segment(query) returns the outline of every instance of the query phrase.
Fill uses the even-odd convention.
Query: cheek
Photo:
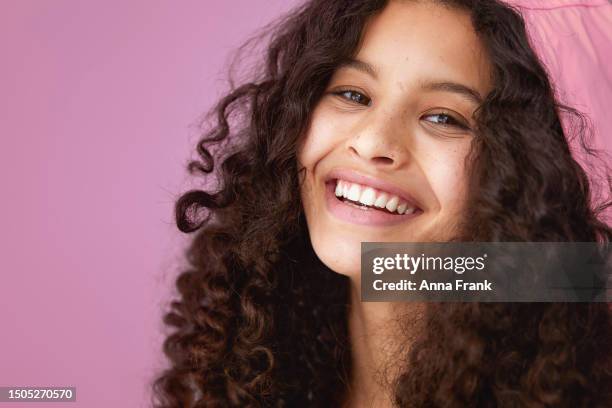
[[[314,109],[310,123],[298,147],[297,154],[298,165],[301,170],[301,178],[300,193],[308,223],[315,217],[317,212],[314,188],[315,178],[315,174],[317,167],[321,160],[327,156],[333,147],[334,143],[334,135],[339,134],[333,125],[332,127],[333,120],[329,120],[319,107]]]
[[[429,152],[423,155],[425,158],[421,163],[431,189],[436,197],[438,202],[439,208],[441,214],[456,214],[461,212],[466,199],[467,185],[467,178],[465,164],[465,159],[469,153],[470,143],[471,140],[466,138],[457,141],[438,143],[436,147],[432,146]]]
[[[297,157],[301,166],[306,167],[310,173],[316,165],[338,142],[342,133],[341,125],[336,118],[332,118],[330,114],[326,113],[320,106],[314,109],[310,123],[299,148]]]
[[[331,153],[335,148],[343,139],[342,135],[346,134],[343,124],[337,117],[330,113],[320,104],[313,112],[311,120],[297,151],[297,158],[300,168],[303,168],[303,182],[301,186],[301,196],[308,216],[310,212],[309,207],[315,206],[313,191],[315,180],[315,175],[319,169],[317,167],[322,160],[330,160]]]

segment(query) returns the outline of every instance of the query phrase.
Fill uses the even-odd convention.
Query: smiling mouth
[[[338,179],[334,179],[327,182],[333,184],[336,198],[347,205],[367,211],[378,211],[396,216],[416,214],[423,211],[422,210],[396,195],[376,189],[372,187]]]

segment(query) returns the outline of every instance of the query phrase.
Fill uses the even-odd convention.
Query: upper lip
[[[363,185],[372,187],[372,188],[396,195],[401,199],[405,200],[408,204],[416,208],[422,208],[420,204],[406,191],[402,188],[391,182],[387,181],[353,170],[345,168],[337,168],[330,171],[325,178],[324,182],[338,179]]]

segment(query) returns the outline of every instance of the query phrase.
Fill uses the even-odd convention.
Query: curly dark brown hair
[[[219,164],[215,186],[184,192],[176,202],[176,222],[181,232],[196,232],[186,254],[189,266],[176,280],[179,298],[173,301],[163,320],[171,330],[163,346],[171,366],[155,377],[153,398],[155,407],[336,407],[345,401],[352,370],[347,320],[349,307],[349,279],[330,270],[316,257],[310,242],[299,193],[300,187],[296,150],[312,112],[337,65],[354,55],[362,38],[364,24],[387,5],[387,0],[311,0],[269,25],[244,48],[268,37],[266,58],[251,78],[232,88],[211,111],[214,122],[196,145],[200,158],[189,165],[190,172],[214,177],[213,164]],[[470,161],[470,201],[461,239],[467,241],[569,241],[610,242],[612,228],[603,221],[603,211],[612,205],[609,199],[612,184],[605,161],[599,166],[604,175],[600,200],[593,193],[593,183],[571,153],[568,139],[575,136],[583,149],[595,159],[598,153],[588,147],[588,128],[579,112],[556,101],[547,73],[531,48],[520,13],[497,0],[445,0],[438,3],[468,11],[494,68],[494,88],[477,111],[478,128]],[[607,303],[428,303],[423,330],[411,345],[404,368],[393,384],[396,405],[403,407],[612,407],[612,313]],[[560,118],[563,113],[574,126],[563,129]]]

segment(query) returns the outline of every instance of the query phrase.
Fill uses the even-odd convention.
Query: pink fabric
[[[507,2],[520,6],[520,7],[532,10],[551,10],[566,7],[595,7],[605,5],[610,5],[609,0],[511,0]]]
[[[612,154],[612,116],[609,112],[612,98],[612,4],[609,0],[510,0],[506,1],[517,8],[523,16],[533,45],[547,69],[554,85],[558,99],[587,115],[592,124],[594,133],[592,143],[594,147]],[[611,155],[605,159],[611,165]]]

